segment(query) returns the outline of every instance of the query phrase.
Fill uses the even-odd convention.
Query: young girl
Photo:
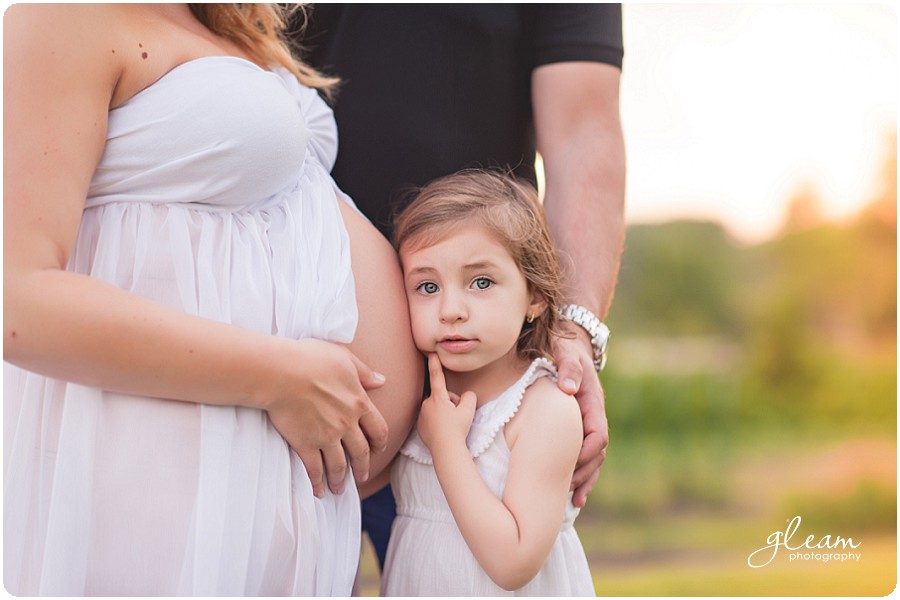
[[[555,368],[548,358],[552,336],[557,334],[560,277],[553,246],[534,190],[497,173],[466,171],[428,184],[396,221],[395,242],[401,258],[415,344],[428,358],[432,394],[423,403],[417,427],[401,450],[390,476],[399,511],[390,539],[382,586],[383,596],[412,596],[595,595],[588,564],[573,525],[578,510],[571,504],[570,480],[582,440],[581,414],[575,399],[557,389]]]

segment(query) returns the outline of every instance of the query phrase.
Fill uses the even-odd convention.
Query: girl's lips
[[[469,351],[477,345],[477,340],[471,339],[446,339],[439,342],[439,346],[448,352],[453,353],[463,353]]]

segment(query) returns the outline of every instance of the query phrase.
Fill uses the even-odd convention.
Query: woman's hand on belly
[[[384,384],[384,376],[373,371],[349,350],[341,345],[314,339],[303,339],[295,343],[301,354],[294,370],[296,377],[290,377],[281,385],[276,381],[275,389],[285,391],[272,397],[264,406],[274,427],[298,454],[305,466],[316,496],[324,496],[323,474],[332,493],[342,493],[349,460],[356,479],[363,482],[369,478],[371,453],[384,447],[388,437],[388,425],[366,392],[377,389]],[[297,355],[292,353],[290,360],[296,360]]]

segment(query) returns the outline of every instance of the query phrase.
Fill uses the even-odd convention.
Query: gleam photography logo
[[[775,531],[766,538],[767,545],[755,551],[748,556],[747,563],[752,568],[760,568],[768,565],[775,559],[780,547],[787,551],[789,562],[800,561],[817,561],[825,563],[832,561],[860,561],[861,553],[853,551],[861,546],[861,542],[856,542],[850,537],[829,534],[822,536],[812,534],[808,535],[804,541],[796,546],[792,545],[792,541],[800,526],[802,520],[800,516],[795,516],[788,524],[784,531]]]

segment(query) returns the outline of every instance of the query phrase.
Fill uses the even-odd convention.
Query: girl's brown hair
[[[434,181],[419,190],[415,198],[394,220],[394,245],[398,252],[402,247],[421,248],[439,242],[463,222],[474,221],[485,228],[508,250],[527,282],[529,293],[536,293],[547,305],[547,309],[531,323],[524,323],[517,345],[519,355],[529,360],[539,357],[552,358],[551,344],[554,336],[562,336],[557,319],[562,291],[561,272],[550,233],[534,188],[519,181],[507,174],[494,171],[466,170]]]
[[[320,90],[329,98],[339,80],[322,74],[296,58],[284,36],[286,24],[286,9],[277,4],[263,3],[204,3],[188,5],[194,16],[211,31],[237,44],[264,65],[277,65],[285,67],[295,75],[300,82],[308,87]],[[290,9],[292,22],[300,23],[298,29],[301,33],[306,24],[306,8],[299,4]]]

